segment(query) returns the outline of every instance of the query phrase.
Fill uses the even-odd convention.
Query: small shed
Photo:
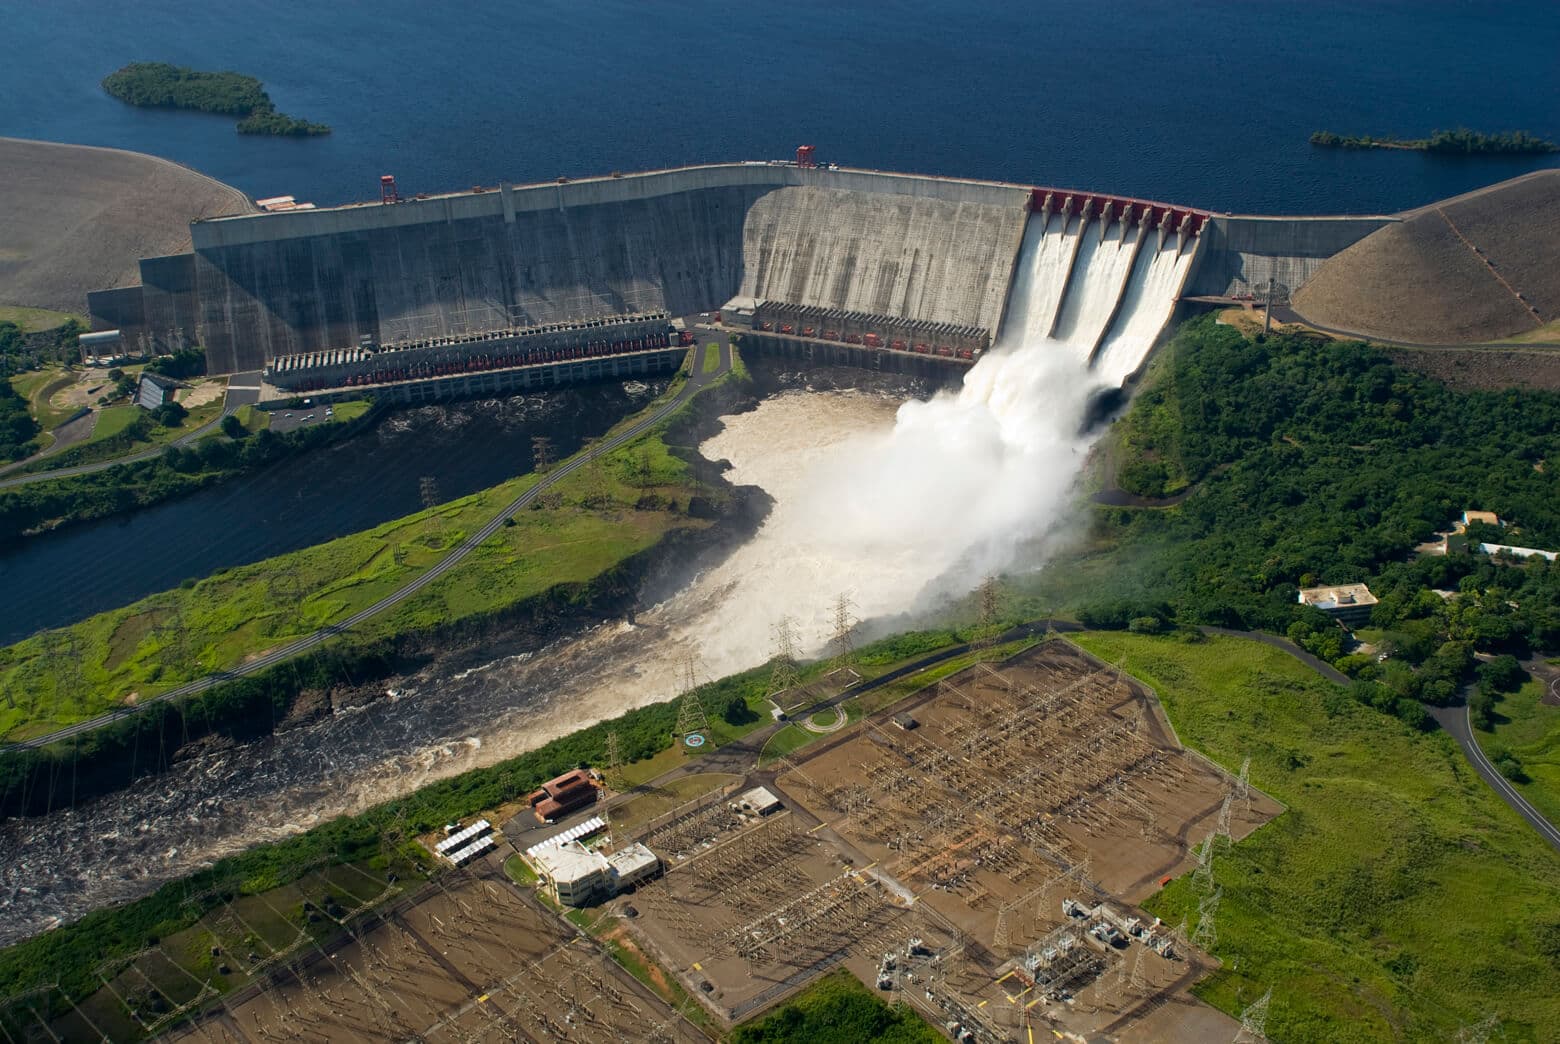
[[[906,712],[901,712],[893,715],[892,720],[894,724],[903,730],[908,731],[912,730],[918,727],[918,722],[913,716]]]
[[[758,786],[743,793],[736,798],[733,804],[739,810],[759,815],[766,815],[780,809],[782,805],[778,797],[766,787]]]

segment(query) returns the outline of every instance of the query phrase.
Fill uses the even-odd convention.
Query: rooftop
[[[1368,589],[1367,585],[1361,583],[1301,589],[1298,598],[1299,602],[1325,611],[1331,609],[1375,604],[1378,600]]]
[[[550,845],[529,854],[542,874],[556,882],[574,882],[605,872],[608,866],[607,858],[588,848],[579,840],[572,840],[556,845]]]

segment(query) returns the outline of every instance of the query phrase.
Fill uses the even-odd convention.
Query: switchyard
[[[466,872],[417,901],[400,903],[372,927],[355,932],[348,942],[322,948],[287,964],[272,977],[228,999],[210,1015],[172,1036],[173,1040],[234,1042],[276,1041],[493,1040],[596,1042],[601,1040],[704,1041],[706,1037],[621,968],[605,952],[494,874]]]
[[[1051,641],[1005,662],[978,664],[748,779],[771,787],[785,807],[765,816],[746,810],[723,791],[707,795],[648,824],[634,835],[664,856],[668,872],[633,895],[633,932],[712,1011],[730,1023],[749,1017],[837,964],[916,1008],[957,1040],[1021,1041],[1032,1026],[1125,1039],[1202,1040],[1240,1027],[1184,992],[1215,965],[1195,943],[1212,941],[1217,907],[1214,860],[1222,845],[1243,836],[1280,811],[1280,806],[1234,775],[1180,747],[1151,692],[1122,672],[1061,641]],[[1207,894],[1196,930],[1160,922],[1136,906],[1172,875],[1189,871]]]

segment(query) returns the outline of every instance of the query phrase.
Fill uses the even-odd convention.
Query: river
[[[361,531],[421,509],[421,479],[433,477],[439,502],[456,499],[531,471],[534,435],[550,437],[557,457],[565,456],[645,404],[667,386],[664,380],[586,386],[544,393],[407,408],[384,414],[369,431],[182,498],[130,514],[30,538],[0,552],[0,647],[40,629],[64,626],[223,569],[257,561]]]
[[[242,748],[197,756],[117,794],[41,818],[0,823],[0,946],[112,902],[138,897],[169,881],[257,843],[290,836],[337,815],[353,813],[443,777],[503,759],[602,719],[676,694],[684,651],[695,652],[706,680],[753,666],[771,657],[770,612],[750,599],[752,592],[792,586],[798,576],[816,579],[816,611],[803,625],[804,646],[819,646],[833,601],[850,576],[830,574],[826,562],[794,568],[809,552],[797,510],[809,510],[802,495],[811,467],[845,440],[884,432],[892,426],[899,399],[891,394],[854,391],[791,391],[764,400],[755,410],[725,418],[725,428],[699,447],[707,458],[731,462],[730,481],[761,486],[775,501],[773,511],[753,539],[637,617],[636,624],[608,623],[535,654],[502,655],[473,667],[438,664],[417,675],[384,682],[396,695],[357,706]]]

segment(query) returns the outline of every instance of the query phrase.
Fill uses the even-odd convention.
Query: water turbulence
[[[1191,258],[1172,240],[1161,250],[1148,228],[1123,222],[1107,225],[1063,216],[1035,216],[1026,230],[1000,338],[954,391],[901,405],[891,427],[868,431],[832,447],[811,467],[808,481],[779,503],[757,540],[734,558],[762,549],[730,582],[719,628],[705,628],[698,643],[717,674],[764,660],[767,630],[782,613],[801,621],[801,636],[817,652],[826,642],[834,622],[827,609],[839,592],[849,595],[862,619],[903,612],[968,592],[987,573],[1038,566],[1094,437],[1083,424],[1089,400],[1102,388],[1114,388],[1140,365],[1170,313]],[[1107,366],[1093,365],[1100,345]]]
[[[736,417],[700,448],[706,457],[732,461],[731,481],[764,487],[776,504],[756,536],[630,625],[615,621],[531,655],[499,655],[485,663],[437,664],[416,676],[389,681],[396,695],[342,708],[241,749],[200,753],[120,794],[34,819],[0,823],[0,945],[116,900],[132,898],[244,847],[295,834],[335,815],[356,812],[440,778],[509,757],[596,721],[676,694],[684,651],[697,650],[708,678],[759,665],[771,656],[774,621],[789,614],[809,652],[823,648],[832,627],[832,604],[846,592],[862,619],[891,615],[967,591],[987,572],[1040,565],[1092,440],[1081,422],[1092,395],[1138,367],[1168,315],[1188,264],[1173,242],[1136,251],[1119,231],[1102,240],[1098,223],[1034,219],[1020,253],[1001,336],[955,391],[901,405],[863,392],[781,394]],[[1072,338],[1049,336],[1060,314]]]

